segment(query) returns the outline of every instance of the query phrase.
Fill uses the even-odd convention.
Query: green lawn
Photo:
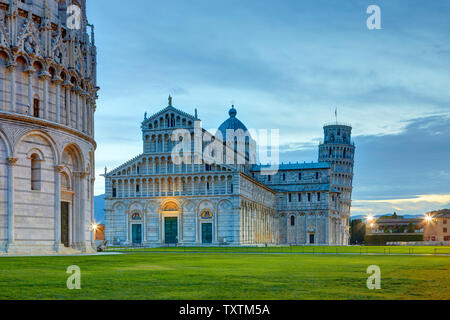
[[[238,254],[202,253],[131,253],[123,255],[97,256],[55,257],[0,258],[0,299],[450,299],[450,258],[435,256],[383,256],[351,255],[288,255]],[[66,270],[69,265],[78,265],[82,270],[81,290],[67,290],[66,285],[67,276]],[[369,265],[379,265],[382,273],[381,290],[368,290],[366,286],[367,275],[366,270]]]

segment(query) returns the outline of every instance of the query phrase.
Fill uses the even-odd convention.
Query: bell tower
[[[338,234],[344,234],[343,239],[336,239],[339,244],[348,245],[350,236],[349,230],[352,190],[355,146],[351,139],[352,127],[348,124],[335,122],[324,126],[324,141],[319,147],[319,162],[327,162],[331,164],[332,168],[332,185],[341,193],[339,202],[339,206],[341,218],[337,226],[343,231]]]

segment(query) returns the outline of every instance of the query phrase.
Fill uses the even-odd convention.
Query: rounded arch
[[[3,132],[4,131],[0,130],[0,140],[4,143],[6,150],[6,156],[7,158],[12,157],[12,150],[11,145],[7,137]]]
[[[59,172],[61,176],[61,188],[64,190],[73,190],[73,183],[72,174],[69,168],[67,167],[62,167],[59,171]]]
[[[178,200],[174,199],[167,199],[162,202],[160,207],[162,211],[179,211],[181,210],[181,206]]]
[[[138,211],[142,213],[143,209],[144,211],[145,204],[144,204],[141,202],[136,200],[136,201],[131,202],[127,209],[128,214],[129,213],[133,212],[137,212]]]
[[[15,60],[17,63],[21,63],[25,65],[28,69],[30,66],[30,61],[27,56],[23,55],[19,55],[17,56],[16,56]]]
[[[213,204],[210,200],[203,200],[201,201],[200,201],[197,207],[198,212],[199,212],[203,209],[207,209],[214,210],[215,208]]]
[[[56,147],[56,144],[52,137],[46,133],[38,130],[31,130],[22,134],[19,139],[18,138],[13,148],[15,150],[13,151],[14,157],[17,157],[16,154],[18,146],[28,137],[35,135],[40,137],[48,142],[52,151],[53,155],[53,160],[55,163],[59,163],[60,158]]]
[[[217,210],[221,213],[226,210],[231,210],[233,206],[231,201],[227,199],[222,199],[224,200],[220,200],[217,205]]]
[[[37,160],[41,161],[45,161],[45,157],[43,152],[38,148],[35,147],[31,149],[27,152],[27,158],[30,159],[31,159],[33,155],[37,154],[38,158]]]
[[[0,59],[4,59],[6,62],[6,64],[12,63],[10,62],[13,61],[13,60],[10,53],[8,51],[4,50],[1,50],[0,48]]]
[[[34,60],[32,64],[33,68],[37,71],[40,72],[44,70],[46,70],[44,63],[39,60]]]
[[[119,211],[124,210],[125,207],[126,209],[126,206],[124,202],[120,201],[113,203],[112,210],[114,211],[118,210]]]
[[[75,143],[67,143],[62,150],[61,157],[61,161],[63,164],[69,160],[67,157],[70,157],[72,161],[73,165],[75,171],[84,171],[86,167],[86,162],[84,158],[83,153],[80,147]]]

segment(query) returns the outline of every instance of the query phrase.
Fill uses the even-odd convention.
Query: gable
[[[162,128],[179,127],[193,127],[194,122],[198,120],[197,118],[172,106],[169,106],[156,113],[150,117],[145,119],[142,123],[142,129],[144,130],[148,129],[149,130]]]

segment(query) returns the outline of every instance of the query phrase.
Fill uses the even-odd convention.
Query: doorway
[[[211,244],[212,242],[212,223],[202,223],[202,243],[205,244]]]
[[[311,244],[315,244],[315,235],[314,234],[310,234],[309,237],[309,243]]]
[[[134,245],[138,245],[142,244],[142,224],[132,224],[132,244]]]
[[[69,241],[69,203],[67,202],[61,202],[61,207],[60,228],[60,232],[61,242],[65,247],[69,247],[70,246]]]
[[[178,218],[176,217],[166,217],[165,220],[165,227],[164,231],[165,237],[165,243],[168,244],[174,244],[178,243]]]

